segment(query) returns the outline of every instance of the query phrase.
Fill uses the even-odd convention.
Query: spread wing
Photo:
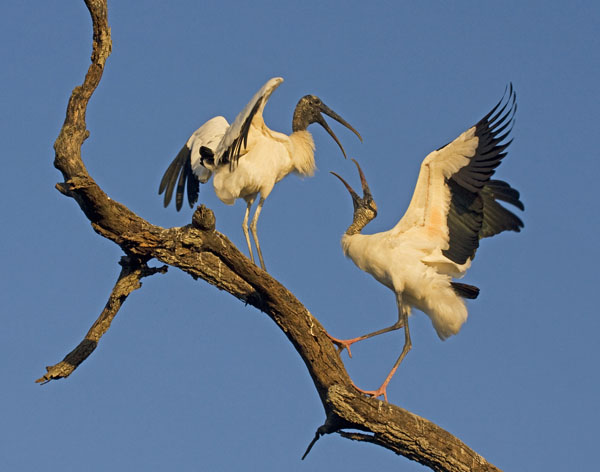
[[[215,166],[225,163],[229,163],[230,169],[234,169],[247,143],[248,135],[253,119],[257,125],[263,122],[262,116],[265,105],[273,91],[283,82],[283,78],[277,77],[267,81],[238,115],[223,137],[219,144],[214,151]],[[256,123],[257,119],[260,123]]]
[[[171,163],[164,174],[159,187],[159,194],[164,193],[164,206],[167,207],[176,188],[176,206],[177,212],[181,209],[183,202],[186,185],[189,204],[192,208],[198,199],[199,189],[199,183],[206,183],[213,172],[202,165],[200,154],[200,147],[215,148],[221,140],[229,127],[228,123],[224,117],[218,116],[208,121],[193,133]]]
[[[516,110],[516,96],[511,85],[508,92],[492,110],[476,124],[447,145],[429,154],[423,161],[415,190],[407,212],[392,231],[400,233],[417,226],[422,227],[430,238],[439,241],[442,255],[458,265],[464,264],[473,258],[481,238],[494,235],[506,230],[519,231],[523,224],[518,217],[498,203],[498,199],[523,209],[518,192],[504,182],[490,179],[506,154],[506,150],[511,141],[506,141],[511,130]]]

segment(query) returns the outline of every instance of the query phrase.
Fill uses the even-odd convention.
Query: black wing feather
[[[447,218],[449,233],[449,249],[441,251],[445,256],[458,264],[464,264],[469,258],[473,256],[479,245],[479,235],[483,222],[483,201],[481,197],[478,193],[470,191],[452,179],[448,179],[446,184],[450,187],[451,201]]]
[[[190,160],[185,160],[180,174],[177,186],[175,198],[176,208],[179,212],[183,203],[185,188],[185,184],[187,180],[187,175],[191,170]]]
[[[173,160],[165,172],[159,186],[159,195],[164,192],[164,207],[168,207],[176,187],[176,196],[175,200],[177,212],[181,209],[185,190],[185,184],[187,180],[188,200],[191,208],[197,200],[199,189],[199,184],[197,179],[191,168],[191,149],[185,144]]]
[[[224,163],[229,163],[231,172],[236,167],[239,159],[242,148],[246,146],[249,132],[252,121],[263,101],[262,96],[255,104],[243,123],[238,136],[224,153],[220,161]]]
[[[511,187],[508,183],[498,180],[490,180],[483,189],[481,194],[484,208],[482,228],[480,234],[480,238],[490,237],[507,230],[519,232],[524,225],[521,219],[513,213],[498,203],[497,199],[513,205],[524,211],[524,206],[520,199],[519,192]]]
[[[524,212],[524,206],[520,199],[520,194],[517,190],[513,188],[507,183],[503,181],[499,180],[490,180],[486,186],[488,191],[493,194],[494,200],[500,200],[512,204]]]
[[[506,154],[506,150],[513,140],[505,141],[509,136],[513,126],[516,109],[516,95],[510,83],[507,98],[503,97],[475,126],[475,135],[479,140],[474,156],[470,157],[470,162],[446,180],[451,197],[447,220],[449,232],[449,248],[442,251],[445,256],[458,264],[464,264],[469,258],[473,258],[479,245],[479,238],[492,236],[506,230],[519,231],[523,224],[519,218],[495,201],[501,200],[523,209],[518,192],[510,187],[506,182],[490,179]]]
[[[188,202],[191,209],[194,205],[197,202],[199,194],[199,181],[194,172],[190,170],[187,174],[187,190]],[[189,161],[189,162],[191,166],[191,161]]]

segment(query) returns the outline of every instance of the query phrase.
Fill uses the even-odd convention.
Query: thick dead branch
[[[329,389],[328,400],[338,416],[346,422],[361,425],[361,430],[372,434],[339,432],[344,437],[355,440],[369,442],[386,448],[437,471],[491,472],[499,470],[448,432],[429,421],[392,404],[355,394],[354,390],[348,390],[345,386],[337,385]]]
[[[145,262],[153,258],[184,271],[196,279],[200,278],[270,316],[290,340],[307,366],[325,410],[326,422],[317,432],[311,446],[324,434],[339,432],[348,438],[377,444],[438,471],[493,471],[498,470],[452,435],[426,420],[395,406],[362,395],[355,390],[336,350],[318,320],[281,284],[252,263],[222,234],[215,230],[215,220],[212,211],[202,206],[195,211],[191,225],[167,229],[152,224],[136,215],[123,205],[109,198],[89,175],[81,158],[81,146],[90,133],[86,130],[85,115],[88,103],[102,76],[103,69],[112,47],[105,0],[85,0],[93,21],[93,49],[90,66],[82,85],[74,89],[68,104],[65,122],[55,143],[55,167],[61,171],[64,181],[56,185],[61,193],[75,199],[97,233],[119,245],[132,261],[139,261],[139,266],[128,269],[125,265],[105,310],[81,344],[60,363],[50,369],[40,382],[65,377],[90,354],[128,294],[139,286],[139,279],[144,276]]]

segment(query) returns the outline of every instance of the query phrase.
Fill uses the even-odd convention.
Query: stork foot
[[[379,389],[370,391],[364,390],[358,387],[353,383],[353,387],[358,391],[363,394],[376,398],[382,396],[384,397],[385,402],[388,402],[387,397],[387,385],[383,384]]]
[[[338,354],[342,353],[344,349],[346,349],[350,358],[352,358],[352,354],[351,351],[350,346],[354,343],[361,340],[363,338],[356,338],[345,340],[339,339],[332,336],[327,333],[327,335],[333,343],[337,346]]]

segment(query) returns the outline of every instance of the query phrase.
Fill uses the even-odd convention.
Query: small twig
[[[347,424],[339,419],[341,418],[334,414],[329,414],[324,424],[322,425],[316,430],[314,438],[312,439],[307,448],[301,459],[304,460],[307,456],[315,444],[323,435],[338,432]]]
[[[319,427],[315,433],[315,435],[311,442],[309,444],[306,450],[301,459],[302,460],[304,460],[307,456],[316,442],[317,442],[324,433],[320,430],[324,427],[323,426]]]
[[[167,273],[167,265],[156,268],[147,267],[146,261],[133,257],[125,256],[118,262],[122,267],[119,277],[102,312],[78,346],[68,354],[62,361],[55,365],[46,367],[47,373],[42,377],[36,380],[36,383],[45,384],[51,380],[65,378],[69,376],[79,365],[87,359],[97,346],[100,339],[110,327],[112,321],[130,293],[142,286],[140,279],[157,273]]]

